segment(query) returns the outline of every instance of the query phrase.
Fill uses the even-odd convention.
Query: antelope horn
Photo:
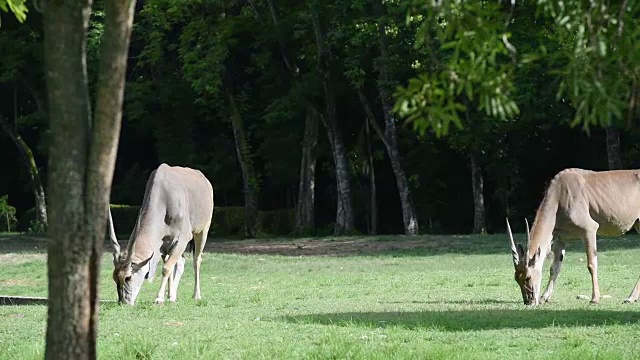
[[[507,231],[510,239],[511,249],[514,265],[515,266],[517,266],[519,262],[519,254],[513,237],[512,230],[511,230],[508,218],[506,219]]]
[[[113,247],[114,252],[114,256],[115,258],[119,257],[120,253],[120,246],[117,239],[115,232],[111,212],[109,207],[108,216],[108,221],[109,227],[110,237]]]
[[[525,216],[525,221],[527,238],[527,242],[525,258],[525,263],[528,263],[529,259],[529,254],[530,236],[530,230],[527,218]]]

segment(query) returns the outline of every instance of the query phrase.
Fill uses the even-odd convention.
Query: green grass
[[[176,304],[152,305],[160,281],[145,283],[135,308],[103,303],[100,312],[98,355],[104,359],[319,359],[335,358],[366,359],[583,359],[592,358],[615,359],[636,358],[639,352],[640,304],[621,305],[640,274],[640,236],[628,236],[599,242],[600,281],[602,294],[611,296],[595,306],[575,297],[580,294],[590,295],[591,287],[582,245],[579,241],[570,246],[551,304],[529,309],[522,304],[519,290],[513,278],[513,268],[505,235],[489,236],[423,236],[410,250],[403,245],[417,239],[403,237],[359,238],[349,239],[366,246],[360,250],[324,256],[293,256],[255,254],[251,255],[209,252],[204,255],[202,283],[203,302],[192,301],[193,273],[189,256]],[[43,357],[46,306],[0,306],[0,359],[30,359]],[[40,248],[17,253],[2,250],[7,240],[0,237],[0,295],[46,296],[46,257]],[[101,298],[116,299],[115,288],[110,277],[111,257],[106,253],[102,265]],[[318,239],[304,244],[328,244],[327,240]],[[333,247],[346,239],[330,239]],[[550,261],[545,262],[545,286]]]

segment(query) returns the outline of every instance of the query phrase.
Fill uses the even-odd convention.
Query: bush
[[[230,206],[228,207],[215,207],[210,232],[210,236],[243,236],[245,228],[245,216],[244,207],[240,206]],[[294,209],[280,209],[282,210],[264,211],[258,211],[258,232],[273,235],[287,235],[293,232],[295,213]],[[120,205],[113,204],[111,210],[115,229],[118,235],[130,234],[135,226],[140,206]],[[26,212],[23,219],[27,214]]]
[[[288,235],[293,232],[295,219],[295,209],[278,209],[280,210],[264,211],[260,211],[258,215],[259,227],[259,231],[267,234],[276,235]]]
[[[217,236],[244,235],[245,223],[244,207],[236,206],[231,206],[229,207],[214,207],[214,212],[210,232]]]
[[[32,225],[32,223],[36,223],[37,222],[36,217],[36,212],[35,208],[30,208],[23,213],[19,219],[18,224],[18,230],[24,232],[28,232]]]
[[[8,231],[10,232],[12,228],[14,229],[17,222],[16,216],[16,208],[12,206],[8,203],[8,195],[0,196],[0,231]]]

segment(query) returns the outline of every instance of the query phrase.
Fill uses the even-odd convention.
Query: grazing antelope
[[[213,190],[211,184],[200,171],[183,167],[172,167],[162,164],[149,175],[143,200],[135,226],[125,251],[121,252],[116,237],[110,210],[109,215],[110,236],[114,248],[113,259],[114,267],[113,278],[116,283],[119,303],[134,305],[144,279],[153,279],[160,256],[165,261],[162,270],[162,281],[155,303],[163,303],[165,299],[165,291],[168,284],[168,301],[176,301],[177,291],[185,260],[183,254],[190,240],[194,238],[194,258],[195,283],[193,297],[197,300],[201,299],[200,288],[200,268],[202,256],[212,218],[213,208]]]
[[[582,238],[585,244],[588,269],[591,275],[592,285],[591,303],[599,303],[600,293],[597,274],[597,254],[596,235],[614,237],[625,233],[633,226],[640,233],[640,170],[619,170],[598,172],[574,168],[561,171],[553,178],[537,211],[531,231],[527,223],[527,244],[526,249],[515,243],[508,220],[507,227],[515,271],[515,279],[521,289],[523,300],[526,305],[536,305],[540,302],[547,302],[551,295],[564,258],[566,241],[571,239]],[[555,255],[550,271],[550,277],[546,290],[540,299],[539,295],[542,278],[542,269],[545,258],[551,251]],[[640,278],[625,302],[636,302],[640,294]]]

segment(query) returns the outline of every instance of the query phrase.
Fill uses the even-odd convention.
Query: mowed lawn
[[[569,248],[552,302],[536,308],[524,307],[515,281],[507,237],[503,235],[484,236],[442,236],[312,239],[227,242],[211,242],[204,254],[202,284],[203,302],[192,301],[193,281],[192,261],[190,254],[176,304],[152,305],[160,281],[145,283],[135,307],[102,304],[100,311],[98,354],[103,359],[531,359],[622,359],[640,357],[640,304],[622,304],[640,274],[640,236],[634,235],[599,241],[600,285],[604,298],[595,306],[576,297],[591,294],[591,284],[581,242],[575,242]],[[0,237],[0,295],[46,296],[46,257],[42,241],[19,238]],[[46,306],[0,306],[0,359],[30,359],[43,357],[46,316]],[[111,255],[105,253],[102,264],[101,299],[116,299],[115,287],[111,278]],[[546,259],[543,286],[547,282],[550,259]]]

